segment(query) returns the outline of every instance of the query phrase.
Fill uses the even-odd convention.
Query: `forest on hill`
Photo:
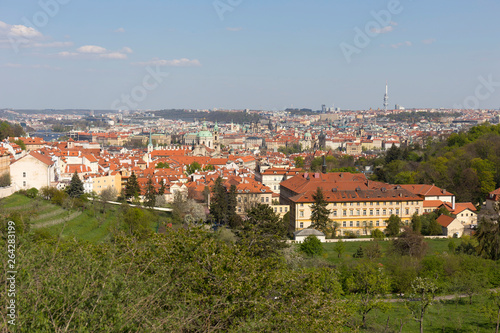
[[[430,141],[424,148],[417,145],[398,148],[394,146],[387,150],[385,155],[367,163],[374,165],[374,174],[373,179],[395,184],[407,184],[411,183],[434,184],[455,194],[459,202],[472,202],[476,204],[483,202],[488,193],[500,187],[500,125],[483,124],[471,128],[468,132],[454,133],[443,141]]]
[[[219,121],[217,122],[228,123],[232,122],[241,124],[246,123],[258,122],[260,118],[258,114],[252,114],[245,112],[234,112],[218,111],[206,112],[190,111],[173,109],[171,110],[166,110],[154,111],[155,116],[161,117],[167,119],[172,119],[176,120],[179,119],[187,121],[192,121],[196,120],[200,121],[204,120],[212,122]]]

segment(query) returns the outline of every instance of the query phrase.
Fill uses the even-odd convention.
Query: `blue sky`
[[[202,0],[178,1],[156,0],[40,0],[0,2],[0,108],[89,108],[93,109],[240,108],[280,110],[291,106],[319,109],[322,104],[348,109],[382,108],[385,81],[389,81],[389,105],[399,104],[408,107],[448,107],[467,105],[488,108],[500,108],[500,44],[498,40],[500,3],[496,0],[418,0],[301,1],[291,0]],[[386,14],[378,23],[373,12]]]

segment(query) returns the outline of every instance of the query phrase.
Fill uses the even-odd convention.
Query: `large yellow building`
[[[290,205],[290,226],[293,231],[311,227],[311,207],[314,202],[313,195],[320,187],[330,213],[330,220],[338,225],[339,235],[345,235],[351,233],[358,235],[369,235],[373,229],[385,230],[387,219],[393,214],[399,216],[404,224],[409,224],[414,213],[423,214],[423,199],[398,185],[393,185],[367,180],[363,174],[340,173],[304,173],[281,182],[280,203]]]

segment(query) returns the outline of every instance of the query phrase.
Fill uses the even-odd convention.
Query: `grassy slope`
[[[40,230],[46,230],[51,234],[55,236],[62,233],[62,237],[74,238],[91,242],[102,242],[109,238],[109,229],[113,223],[117,220],[119,206],[113,205],[107,205],[105,214],[99,214],[100,203],[96,205],[96,212],[95,217],[92,206],[76,217],[64,223],[64,220],[68,215],[76,212],[76,210],[68,211],[47,201],[43,200],[39,201],[36,207],[35,200],[23,195],[15,194],[0,200],[0,212],[5,212],[7,215],[12,212],[19,211],[29,216],[31,224],[35,226],[53,221],[58,221],[62,223],[38,229]],[[156,223],[151,221],[151,229],[156,231]],[[162,213],[161,216],[164,221],[167,217],[168,213]]]

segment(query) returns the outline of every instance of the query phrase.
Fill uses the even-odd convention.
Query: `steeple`
[[[150,130],[149,138],[148,149],[148,153],[151,153],[153,150],[153,148],[152,135]]]
[[[325,174],[327,173],[326,156],[327,155],[323,155],[323,162],[322,169],[322,173]]]
[[[386,80],[386,86],[384,98],[384,105],[383,103],[385,111],[387,111],[388,103],[388,85]]]

